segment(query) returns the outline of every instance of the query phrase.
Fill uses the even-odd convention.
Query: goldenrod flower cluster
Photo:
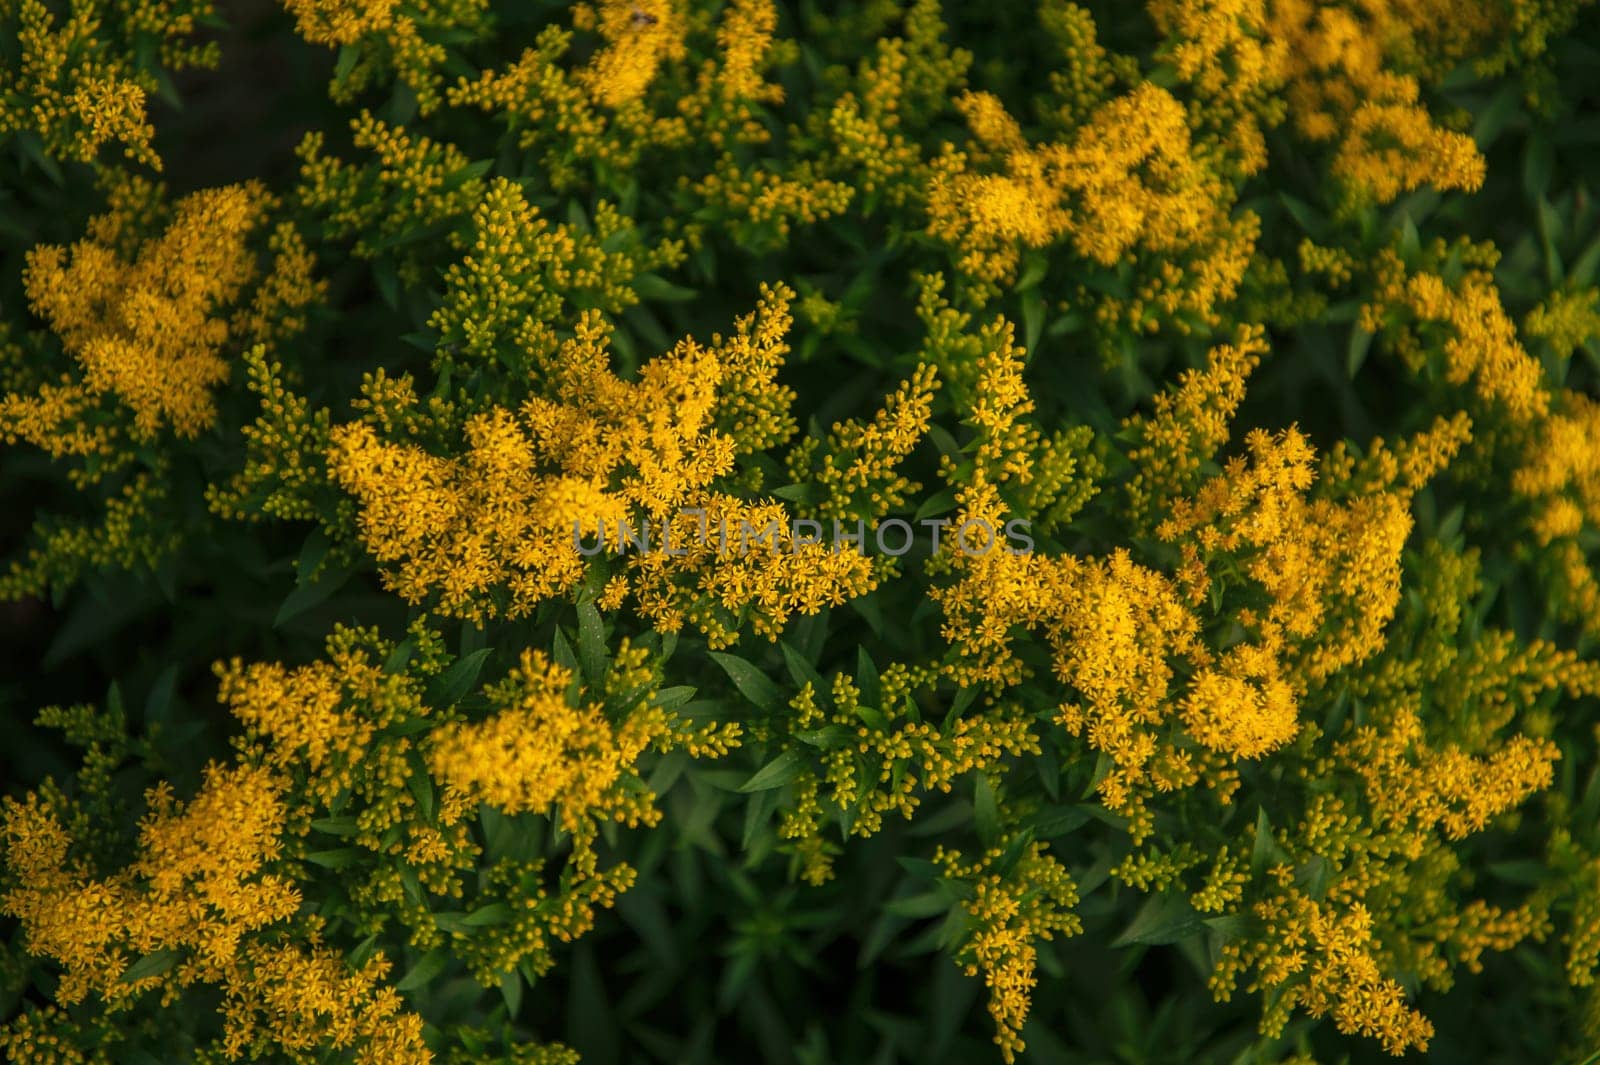
[[[66,6],[38,0],[8,0],[0,6],[0,32],[9,42],[0,64],[0,135],[14,136],[48,168],[48,159],[96,162],[107,143],[119,144],[125,158],[159,169],[161,162],[151,142],[155,131],[148,118],[148,106],[169,72],[214,65],[220,56],[215,42],[197,42],[197,23],[213,15],[213,6],[206,0],[150,0],[138,3],[77,2]]]
[[[294,17],[296,31],[309,43],[340,48],[329,96],[337,101],[351,101],[370,86],[393,75],[412,93],[423,113],[438,106],[449,54],[446,41],[484,33],[490,21],[486,0],[422,0],[401,5],[392,0],[379,0],[375,3],[346,0],[285,0],[284,7]]]

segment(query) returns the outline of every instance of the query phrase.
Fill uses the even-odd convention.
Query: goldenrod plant
[[[0,1059],[25,1065],[232,1063],[1308,1065],[1370,1062],[1593,1063],[1600,1054],[1600,212],[1600,10],[1588,0],[1158,0],[1141,3],[756,0],[0,0],[0,714]]]

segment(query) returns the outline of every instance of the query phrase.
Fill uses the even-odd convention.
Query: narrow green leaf
[[[507,1008],[508,1019],[515,1020],[519,1012],[523,996],[524,982],[519,972],[515,968],[507,970],[500,975],[498,986]]]
[[[918,507],[913,516],[913,521],[919,523],[924,519],[936,517],[954,511],[957,500],[957,490],[953,487],[948,487],[926,498]]]
[[[363,851],[355,846],[321,851],[311,852],[306,855],[306,860],[320,866],[331,869],[343,869],[354,865],[361,855]]]
[[[1030,289],[1022,294],[1022,316],[1024,340],[1023,348],[1030,359],[1037,349],[1038,342],[1043,330],[1046,317],[1046,310],[1043,297],[1039,289]]]
[[[608,656],[605,641],[604,626],[598,610],[592,602],[585,601],[578,604],[578,654],[585,676],[591,685],[600,685],[608,672]]]
[[[318,577],[307,582],[297,584],[282,603],[274,618],[273,627],[280,627],[289,621],[326,601],[346,583],[353,571],[343,566],[320,572]]]
[[[637,294],[644,300],[663,302],[685,302],[697,298],[699,294],[697,290],[672,283],[654,273],[646,273],[635,278],[632,286]]]
[[[1288,856],[1275,838],[1265,807],[1258,807],[1251,857],[1251,872],[1257,876],[1271,866],[1287,860]]]
[[[754,798],[747,803],[741,842],[741,849],[746,852],[750,851],[758,834],[767,824],[776,808],[779,793],[776,788],[766,788],[756,792]]]
[[[746,660],[730,654],[711,652],[710,656],[727,674],[739,692],[761,711],[770,714],[780,712],[786,701],[783,691],[764,673]]]
[[[164,949],[150,953],[133,962],[121,975],[120,983],[134,983],[141,980],[161,975],[171,969],[181,957],[177,950]]]
[[[1543,199],[1549,191],[1555,160],[1554,147],[1549,138],[1535,131],[1527,140],[1523,160],[1522,182],[1524,191],[1530,202],[1537,202]]]
[[[799,483],[781,486],[770,490],[770,494],[780,499],[802,504],[812,504],[820,501],[822,493],[818,485],[811,483]],[[731,529],[729,540],[733,539]]]
[[[491,651],[486,646],[459,659],[430,682],[427,697],[429,705],[437,709],[445,709],[458,703],[472,690]]]
[[[556,662],[564,668],[575,673],[579,670],[578,659],[573,650],[570,642],[563,631],[559,628],[555,631],[552,643],[552,655]]]
[[[1520,107],[1522,91],[1518,83],[1506,82],[1498,90],[1488,104],[1477,115],[1473,136],[1480,148],[1487,148],[1497,140]]]
[[[431,823],[435,812],[435,791],[429,771],[420,751],[413,749],[408,752],[408,763],[410,771],[407,777],[407,787],[425,821]]]
[[[781,754],[759,770],[738,789],[742,792],[754,792],[782,787],[796,779],[807,763],[806,756],[798,750],[789,750]]]
[[[789,674],[798,689],[809,683],[815,693],[821,694],[827,689],[820,675],[808,660],[786,643],[781,643],[781,647]]]
[[[1205,928],[1203,916],[1194,909],[1186,897],[1180,894],[1158,894],[1150,897],[1141,908],[1133,921],[1111,945],[1115,947],[1134,945],[1158,945],[1174,943],[1198,933]]]
[[[856,685],[860,692],[860,701],[864,704],[875,707],[882,705],[881,689],[879,672],[872,658],[863,647],[858,647]]]
[[[901,917],[919,920],[935,916],[947,912],[950,906],[949,901],[939,893],[930,891],[915,895],[891,900],[883,906],[884,912]]]
[[[698,690],[692,686],[685,685],[665,688],[655,692],[652,700],[657,707],[670,712],[678,710],[691,701]]]
[[[975,775],[974,788],[974,809],[975,825],[980,841],[986,849],[994,847],[999,842],[999,816],[995,793],[987,774],[978,771]]]
[[[439,946],[425,954],[394,986],[399,992],[409,992],[417,990],[425,986],[444,971],[450,959],[449,949]]]
[[[855,734],[846,726],[835,723],[819,729],[796,733],[794,737],[805,743],[826,751],[837,750],[851,743]]]
[[[146,699],[144,713],[145,724],[165,723],[171,718],[176,689],[177,673],[177,665],[168,665],[158,676]]]
[[[1353,380],[1357,375],[1364,364],[1369,353],[1374,338],[1374,334],[1355,326],[1351,331],[1346,354],[1346,367],[1347,377]]]
[[[470,913],[462,920],[465,927],[474,928],[492,926],[506,923],[512,919],[514,912],[508,904],[501,902],[496,902],[478,908]]]

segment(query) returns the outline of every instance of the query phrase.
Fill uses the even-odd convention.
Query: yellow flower
[[[1297,705],[1291,686],[1279,676],[1278,663],[1265,649],[1240,643],[1223,655],[1221,669],[1203,669],[1197,673],[1182,704],[1186,730],[1203,746],[1245,758],[1257,757],[1290,741],[1298,731]]]
[[[574,13],[574,23],[581,28],[595,28],[606,42],[578,78],[598,104],[616,109],[640,99],[662,63],[681,60],[684,54],[685,17],[677,0],[603,0],[595,7],[580,3]]]
[[[174,979],[180,987],[197,981],[224,982],[235,972],[244,935],[292,916],[299,908],[300,896],[285,878],[264,871],[279,852],[285,813],[281,780],[264,768],[210,766],[199,794],[185,806],[176,802],[166,784],[150,790],[136,860],[119,872],[103,879],[67,855],[71,841],[50,804],[36,795],[5,806],[6,863],[17,885],[0,899],[0,910],[20,920],[31,952],[56,959],[65,971],[54,998],[62,1004],[76,1003],[92,992],[114,1001]],[[185,962],[168,974],[124,980],[130,962],[166,949],[181,952]]]
[[[91,237],[68,248],[44,245],[30,251],[25,279],[32,308],[47,320],[82,369],[81,386],[88,394],[113,396],[131,411],[133,437],[146,441],[168,426],[181,436],[194,437],[210,425],[216,414],[211,390],[228,378],[229,366],[221,353],[234,331],[224,312],[257,275],[257,257],[246,241],[263,220],[269,199],[259,183],[199,191],[177,202],[167,233],[142,245],[131,261]],[[9,396],[19,415],[35,405]]]

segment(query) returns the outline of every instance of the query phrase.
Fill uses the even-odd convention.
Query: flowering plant
[[[1600,25],[1588,0],[1215,0],[964,5],[871,0],[830,13],[810,0],[295,0],[214,10],[209,0],[0,0],[0,463],[6,675],[0,847],[0,1058],[29,1063],[1107,1062],[1584,1061],[1600,1044],[1600,210],[1592,200]]]

